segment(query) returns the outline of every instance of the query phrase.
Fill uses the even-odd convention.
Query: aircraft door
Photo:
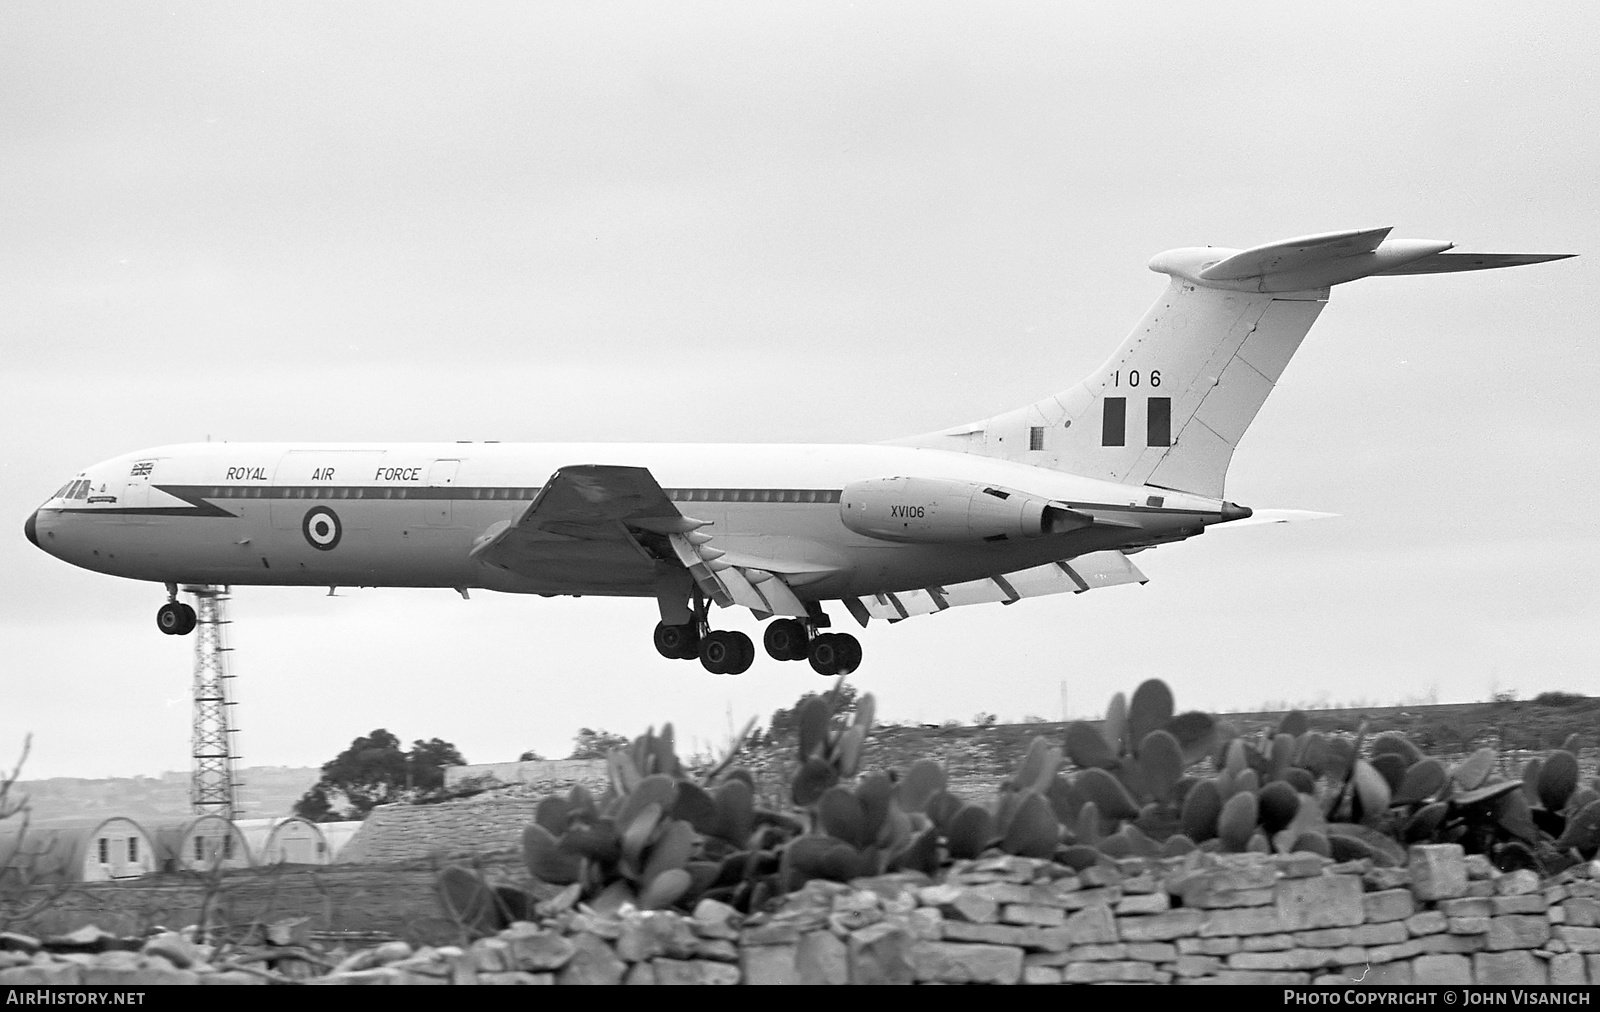
[[[453,521],[453,498],[456,491],[456,479],[460,464],[460,459],[440,459],[433,462],[428,471],[428,487],[424,501],[424,521],[431,526],[450,526]]]

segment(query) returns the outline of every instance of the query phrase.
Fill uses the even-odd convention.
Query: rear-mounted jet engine
[[[845,526],[856,533],[883,540],[924,543],[951,543],[1012,538],[1029,538],[1061,533],[1092,525],[1092,517],[1011,489],[957,480],[896,477],[855,482],[844,487],[840,501],[840,517]]]

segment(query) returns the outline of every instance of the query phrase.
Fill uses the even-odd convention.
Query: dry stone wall
[[[484,796],[426,805],[385,805],[376,807],[335,859],[338,864],[399,862],[462,854],[481,854],[518,850],[523,829],[533,822],[538,800],[532,798]]]

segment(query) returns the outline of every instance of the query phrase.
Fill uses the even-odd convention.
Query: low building
[[[81,820],[67,819],[13,826],[14,819],[0,827],[0,881],[21,886],[106,881],[138,878],[161,869],[161,857],[154,836],[136,821],[122,816]]]

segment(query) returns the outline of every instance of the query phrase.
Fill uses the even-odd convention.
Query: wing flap
[[[1460,272],[1528,265],[1569,258],[1576,254],[1513,254],[1440,252],[1396,267],[1377,272],[1374,276],[1392,276]]]
[[[1147,582],[1148,578],[1120,551],[1110,550],[958,584],[868,595],[846,602],[851,612],[894,622],[920,614],[929,614],[953,607],[994,602],[1009,604],[1023,599],[1069,592],[1074,593],[1116,585]]]

